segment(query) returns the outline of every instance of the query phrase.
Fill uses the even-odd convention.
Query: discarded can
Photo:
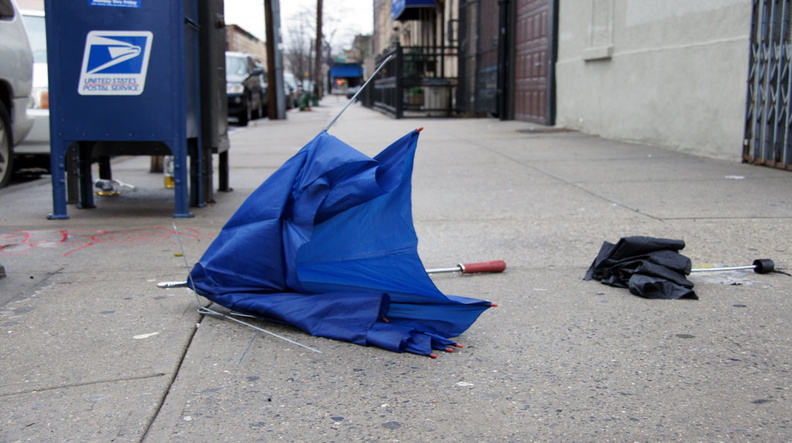
[[[175,188],[174,171],[174,167],[173,156],[165,156],[163,169],[164,175],[164,188],[171,189]]]

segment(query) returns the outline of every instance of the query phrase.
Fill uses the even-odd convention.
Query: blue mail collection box
[[[91,166],[93,159],[99,159],[101,177],[110,178],[110,155],[174,155],[175,217],[191,217],[189,206],[205,206],[204,175],[209,171],[208,183],[211,189],[211,167],[201,163],[211,162],[211,156],[200,150],[200,104],[199,25],[197,0],[47,0],[45,4],[47,29],[51,133],[51,158],[53,189],[53,219],[67,218],[67,164],[76,165],[77,181],[80,208],[94,207]]]

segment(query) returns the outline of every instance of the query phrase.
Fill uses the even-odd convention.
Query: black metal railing
[[[456,67],[457,50],[453,47],[409,47],[397,46],[379,57],[377,61],[378,65],[392,54],[396,56],[385,64],[377,79],[373,80],[371,86],[362,99],[364,106],[370,107],[397,118],[420,116],[452,116],[455,112],[455,95],[458,82],[456,72],[451,73]]]

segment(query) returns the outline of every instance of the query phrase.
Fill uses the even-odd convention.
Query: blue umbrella
[[[492,303],[483,300],[443,294],[430,279],[417,253],[417,238],[412,221],[411,196],[411,177],[419,130],[412,131],[371,159],[324,130],[285,163],[252,194],[229,220],[191,272],[187,282],[197,293],[229,309],[297,327],[313,335],[392,350],[434,356],[433,349],[449,349],[457,344],[450,339],[463,333]]]

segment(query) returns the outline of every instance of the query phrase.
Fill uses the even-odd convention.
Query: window
[[[0,20],[10,20],[14,18],[14,9],[12,3],[11,5],[11,0],[0,0]]]

